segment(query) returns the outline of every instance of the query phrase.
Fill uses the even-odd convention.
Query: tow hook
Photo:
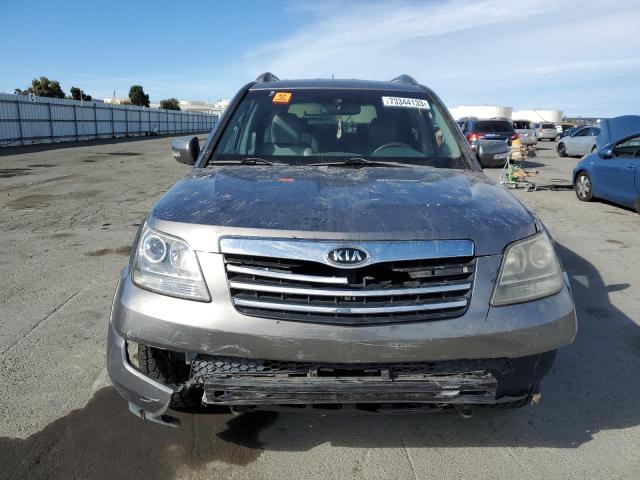
[[[145,420],[171,427],[178,427],[180,424],[180,419],[167,415],[162,414],[157,416],[150,414],[143,409],[137,406],[132,403],[129,403],[129,408],[132,413],[137,416],[143,421]]]

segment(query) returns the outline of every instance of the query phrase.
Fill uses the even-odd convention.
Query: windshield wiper
[[[354,157],[343,160],[333,162],[313,163],[307,165],[309,166],[353,166],[357,167],[360,166],[383,167],[396,167],[407,168],[408,165],[397,162],[388,162],[369,160],[359,157]]]
[[[213,166],[217,164],[231,164],[254,165],[270,165],[268,166],[274,165],[274,162],[269,161],[259,157],[248,157],[239,159],[219,160],[214,160],[209,162],[207,166]]]

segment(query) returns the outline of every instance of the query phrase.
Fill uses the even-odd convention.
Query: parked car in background
[[[578,125],[580,126],[575,126],[566,129],[560,134],[559,139],[570,135],[574,133],[580,129],[584,127],[584,125]]]
[[[589,201],[598,198],[636,209],[640,214],[640,116],[624,116],[601,121],[601,132],[597,139],[597,151],[584,157],[576,166],[573,173],[573,181],[576,194],[580,201]]]
[[[503,166],[509,159],[510,148],[511,142],[519,137],[510,121],[502,118],[488,119],[480,119],[473,117],[467,117],[461,119],[457,122],[468,141],[472,150],[483,167],[490,167]]]
[[[516,133],[519,135],[521,143],[526,146],[536,145],[537,141],[536,132],[531,121],[525,120],[514,120],[512,123]]]
[[[540,123],[534,123],[534,128],[536,132],[536,136],[538,140],[546,140],[550,141],[555,140],[558,136],[558,131],[554,123],[546,122]]]
[[[596,150],[596,139],[600,132],[600,127],[585,126],[577,130],[572,134],[562,138],[557,145],[557,154],[562,157],[571,156],[580,156],[592,153]]]

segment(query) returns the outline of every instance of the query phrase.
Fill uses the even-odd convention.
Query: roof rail
[[[265,82],[279,81],[280,79],[276,76],[270,72],[266,72],[257,77],[256,82],[262,83]]]
[[[399,83],[411,84],[412,85],[418,85],[418,83],[414,78],[409,75],[405,74],[402,74],[397,77],[396,77],[390,81],[392,82]]]

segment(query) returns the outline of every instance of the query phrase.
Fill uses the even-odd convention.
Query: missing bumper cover
[[[459,404],[488,404],[496,402],[498,381],[492,372],[508,372],[513,370],[507,359],[496,360],[383,364],[320,364],[300,362],[285,362],[210,356],[201,356],[193,362],[190,383],[204,386],[203,402],[207,404],[232,405],[326,404],[331,403],[400,403]]]

